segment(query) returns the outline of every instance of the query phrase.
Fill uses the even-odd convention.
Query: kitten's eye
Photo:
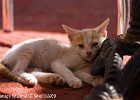
[[[82,44],[78,44],[78,47],[82,49],[83,47],[84,49],[84,45]]]
[[[98,45],[98,42],[94,42],[92,45],[92,47],[94,47]]]

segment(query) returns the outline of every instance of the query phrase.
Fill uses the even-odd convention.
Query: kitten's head
[[[88,60],[88,61],[93,59],[95,56],[97,52],[97,51],[101,46],[102,42],[106,39],[107,35],[107,26],[109,23],[109,19],[105,20],[102,24],[95,28],[89,29],[85,29],[79,30],[71,28],[65,25],[62,25],[68,35],[69,40],[71,44],[71,45],[77,53],[81,55],[84,59]]]

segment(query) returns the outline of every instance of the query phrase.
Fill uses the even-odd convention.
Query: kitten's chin
[[[92,57],[84,57],[85,60],[90,61],[94,58]]]

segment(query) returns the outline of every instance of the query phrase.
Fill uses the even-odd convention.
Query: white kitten
[[[107,35],[107,33],[106,29],[109,22],[109,18],[97,27],[92,29],[88,29],[78,30],[71,28],[65,25],[63,25],[63,27],[68,35],[71,45],[69,46],[59,42],[59,41],[51,39],[42,38],[29,40],[16,45],[8,51],[2,59],[2,64],[9,68],[13,73],[15,75],[19,76],[19,77],[24,79],[26,84],[34,85],[38,83],[39,82],[46,83],[59,84],[63,84],[65,80],[67,84],[71,87],[76,88],[80,88],[82,85],[82,81],[86,82],[90,84],[94,85],[102,81],[102,77],[97,77],[90,75],[90,73],[92,62],[98,50],[101,46],[102,42],[106,39]],[[53,73],[48,73],[50,72],[55,72]]]

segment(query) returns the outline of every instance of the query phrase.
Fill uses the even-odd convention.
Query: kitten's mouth
[[[93,59],[93,57],[91,56],[86,56],[85,59],[89,61]]]
[[[89,61],[93,60],[95,58],[95,54],[93,54],[89,56],[87,55],[85,55],[84,58]]]

